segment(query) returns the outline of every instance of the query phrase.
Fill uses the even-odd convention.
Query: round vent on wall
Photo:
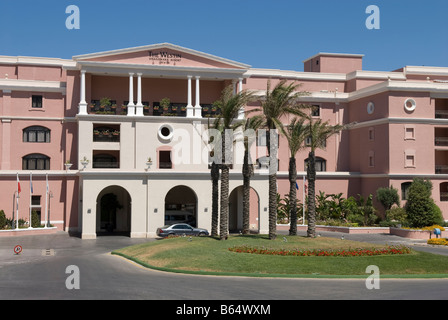
[[[159,127],[158,134],[159,138],[165,141],[169,141],[172,139],[173,135],[173,129],[170,125],[166,124],[163,124],[163,125]]]
[[[369,102],[367,105],[367,112],[368,114],[372,114],[374,111],[375,106],[373,102]]]
[[[410,112],[414,111],[416,107],[416,103],[414,99],[410,98],[406,99],[404,104],[405,110]]]

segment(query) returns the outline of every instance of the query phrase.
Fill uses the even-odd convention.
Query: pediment
[[[79,61],[101,62],[105,63],[149,65],[187,67],[206,68],[247,69],[251,66],[223,58],[197,51],[166,43],[161,44],[140,47],[124,49],[88,54],[73,57],[74,60]]]

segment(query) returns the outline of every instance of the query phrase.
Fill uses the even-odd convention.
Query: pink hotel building
[[[262,100],[269,79],[274,86],[281,78],[301,84],[300,90],[310,92],[302,101],[319,107],[313,115],[336,124],[356,123],[352,127],[327,141],[326,150],[317,150],[317,189],[329,193],[343,192],[345,196],[375,193],[378,187],[393,186],[399,190],[404,204],[406,200],[406,189],[414,177],[426,177],[433,181],[433,197],[448,220],[448,67],[407,66],[391,72],[362,70],[363,55],[320,53],[304,61],[304,72],[253,68],[245,64],[170,44],[165,43],[76,56],[69,60],[50,58],[0,56],[0,204],[7,216],[29,220],[30,210],[35,210],[59,230],[79,232],[84,240],[95,238],[99,232],[109,229],[126,232],[132,237],[152,237],[165,220],[193,217],[193,224],[210,229],[211,221],[211,183],[205,134],[210,118],[216,111],[211,107],[226,86],[233,84],[236,90],[254,90]],[[257,168],[251,182],[251,228],[264,234],[268,229],[268,196],[267,175]],[[235,161],[230,177],[230,230],[242,227],[242,179],[240,162]],[[288,144],[280,137],[279,146],[278,190],[281,195],[288,193]],[[308,150],[297,154],[299,197],[302,202],[302,182]],[[266,154],[262,139],[257,139],[251,158],[258,159]],[[17,202],[17,175],[22,189]],[[171,103],[167,108],[162,105],[163,98],[169,98]],[[103,106],[102,99],[108,97],[110,104]],[[29,189],[32,172],[33,192]],[[249,110],[261,102],[245,107]],[[153,165],[145,164],[149,156]],[[111,209],[113,201],[120,204]]]

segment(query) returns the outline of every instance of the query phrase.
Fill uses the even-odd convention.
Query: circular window
[[[373,102],[369,102],[367,105],[367,112],[368,114],[372,114],[374,111],[374,109],[375,107]]]
[[[413,99],[410,98],[405,101],[404,106],[407,111],[414,111],[416,107],[416,103],[414,99]]]
[[[166,141],[171,140],[173,135],[173,129],[170,125],[166,124],[164,124],[159,128],[158,133],[159,138]]]

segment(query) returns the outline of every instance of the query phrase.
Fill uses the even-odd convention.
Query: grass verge
[[[226,242],[210,237],[182,237],[153,241],[113,251],[112,254],[120,255],[149,268],[165,271],[182,273],[214,275],[232,275],[266,277],[344,277],[348,278],[367,277],[366,268],[370,265],[378,266],[382,277],[407,277],[448,278],[448,257],[411,250],[411,254],[397,255],[363,256],[350,257],[320,256],[305,256],[307,257],[269,255],[231,252],[229,248],[237,246],[245,246],[262,247],[271,249],[308,250],[320,249],[325,250],[351,249],[360,248],[369,249],[382,248],[386,246],[323,237],[312,239],[305,237],[279,237],[275,240],[270,240],[264,235],[255,235],[243,236],[230,236]]]

